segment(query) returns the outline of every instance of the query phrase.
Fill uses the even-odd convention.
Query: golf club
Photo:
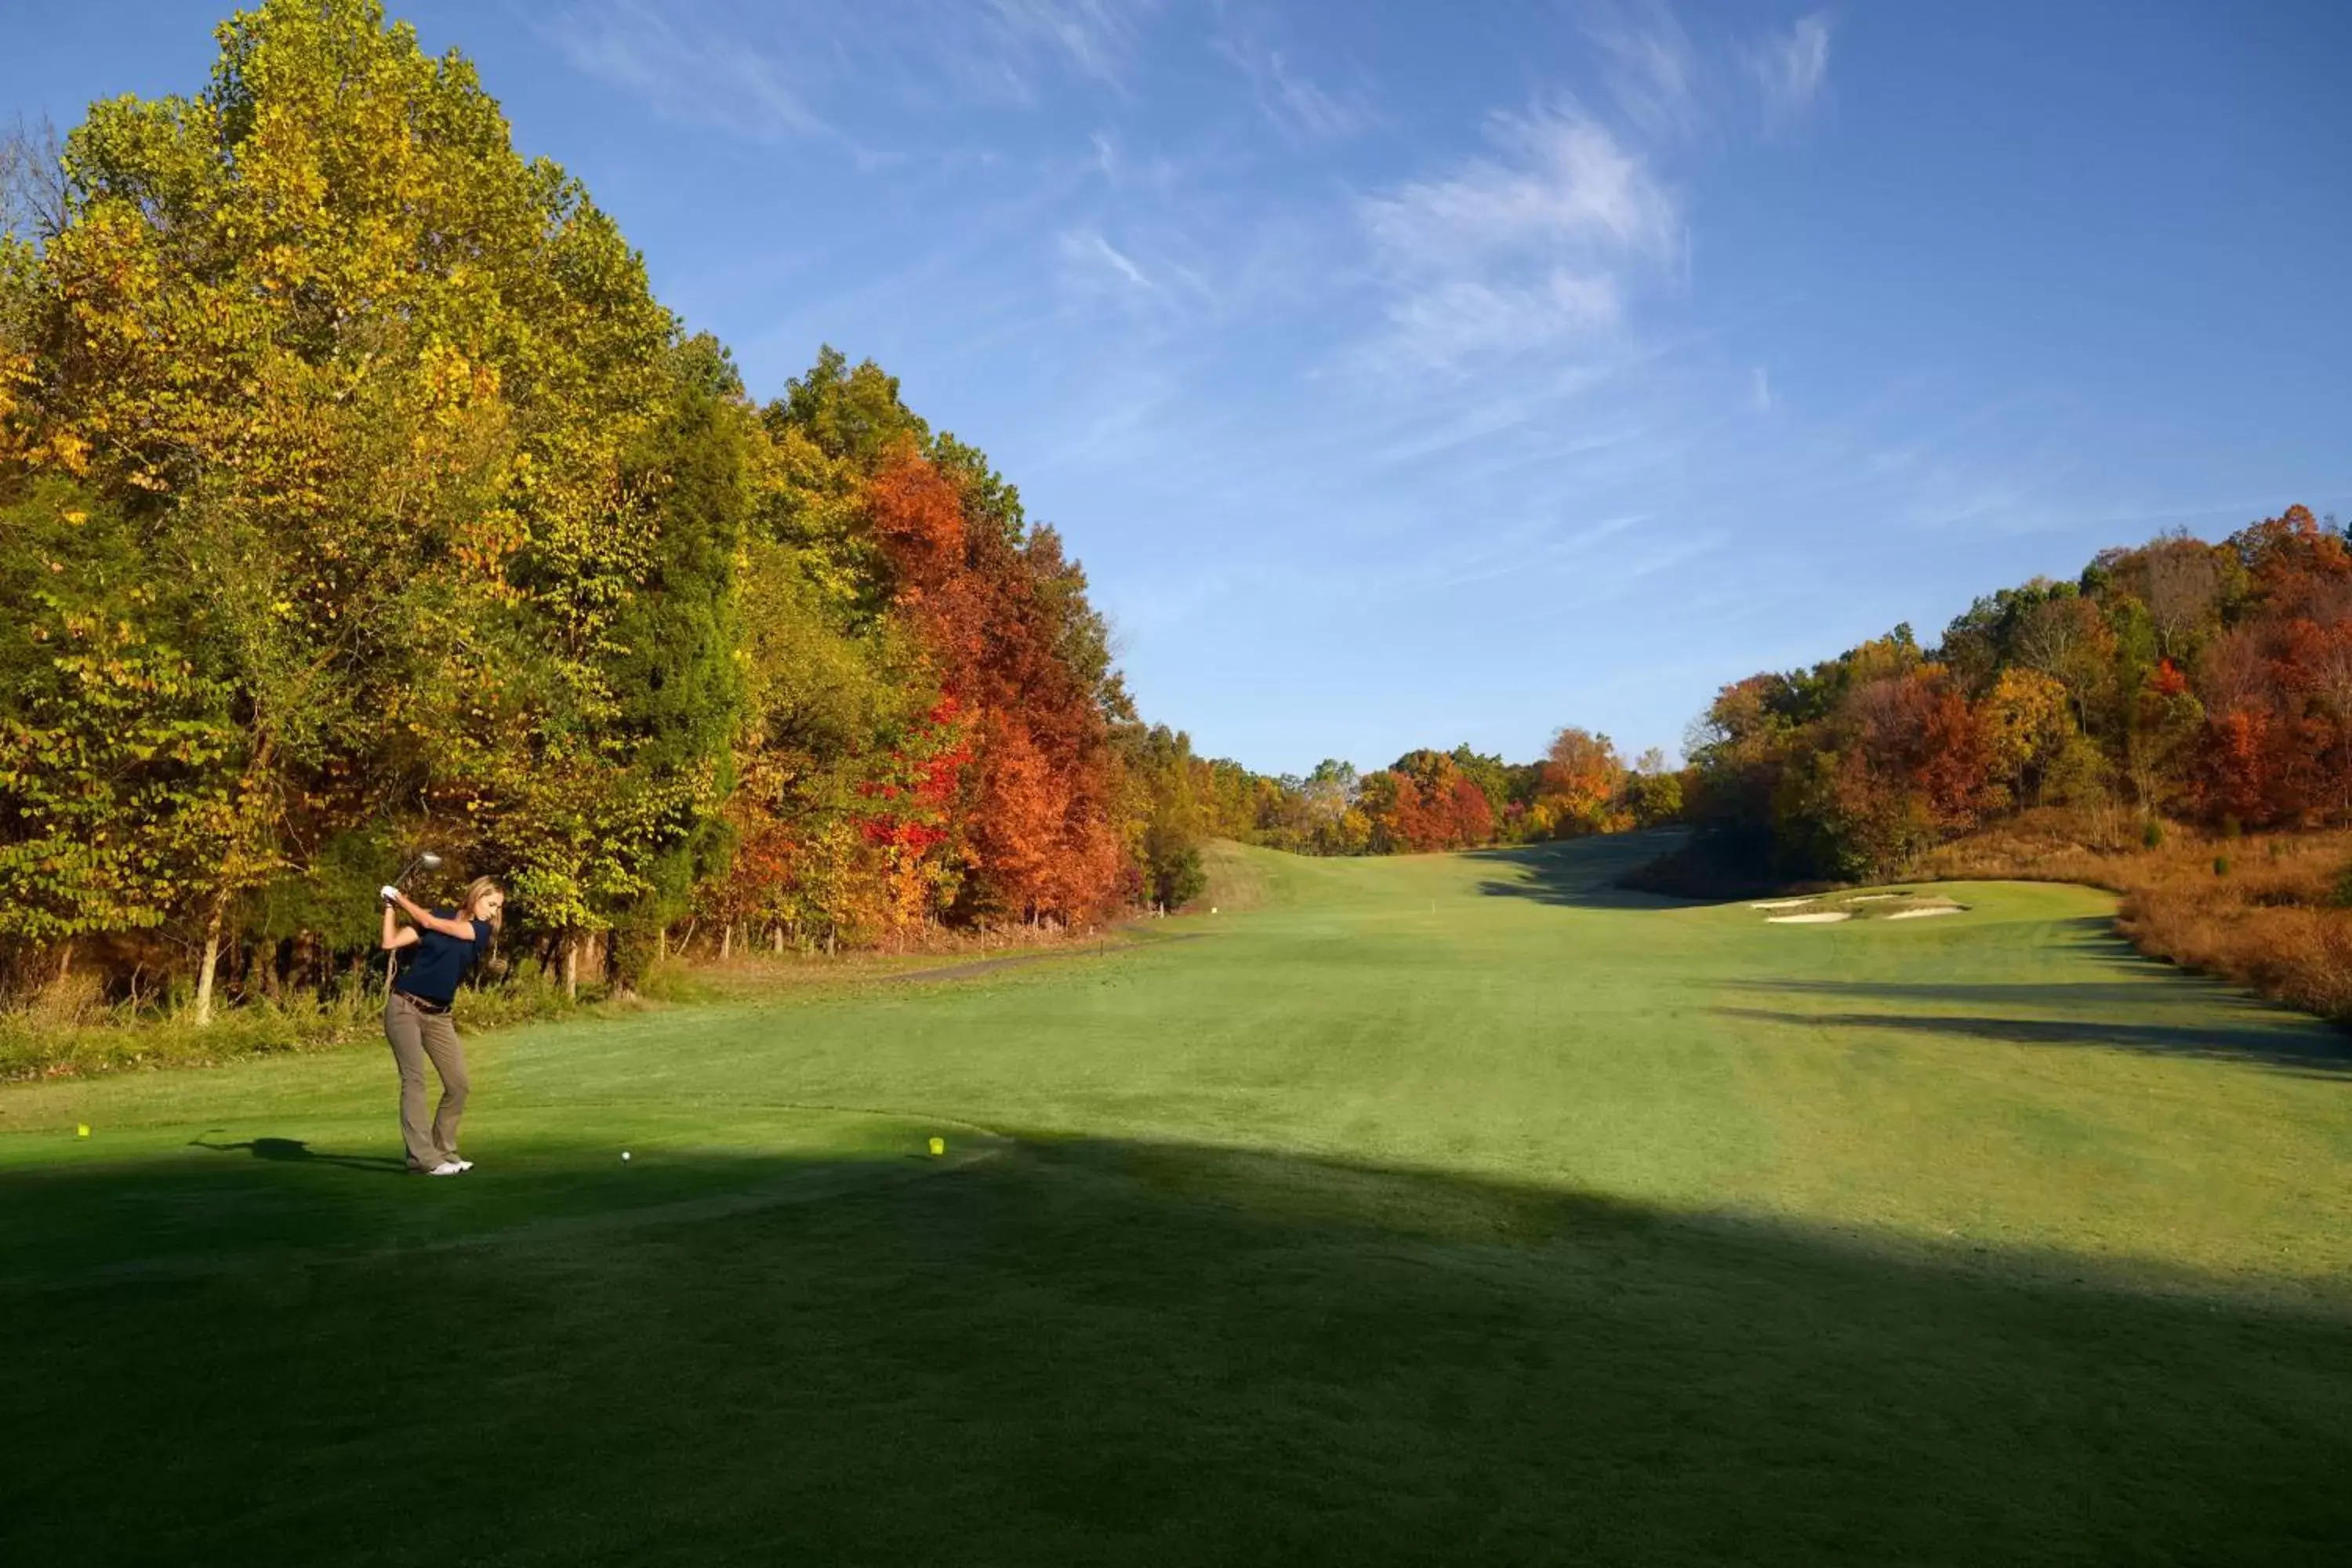
[[[436,853],[427,850],[417,853],[394,880],[392,886],[398,887],[417,870],[437,870],[443,864],[442,858]],[[397,953],[387,953],[386,971],[386,985],[389,990],[396,971]]]
[[[397,886],[405,881],[408,877],[418,870],[436,870],[443,865],[442,858],[433,851],[422,851],[415,856],[394,880],[393,885]]]

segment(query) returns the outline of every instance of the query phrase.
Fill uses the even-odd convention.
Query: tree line
[[[1938,842],[2037,806],[2135,815],[2148,843],[2160,841],[2168,817],[2215,829],[2300,828],[2352,821],[2352,556],[2344,530],[2298,505],[2211,544],[2181,531],[2098,554],[2074,581],[2036,580],[1979,598],[1927,648],[1905,626],[1804,670],[1759,674],[1724,687],[1693,731],[1687,784],[1696,842],[1667,876],[1704,882],[1891,879]]]
[[[1629,766],[1606,736],[1563,728],[1542,760],[1513,764],[1470,749],[1415,750],[1374,773],[1328,760],[1305,777],[1256,775],[1235,762],[1194,759],[1183,736],[1155,732],[1159,821],[1304,854],[1349,855],[1458,849],[1688,822],[1694,841],[1643,878],[1662,889],[1703,892],[1803,881],[1885,879],[1906,874],[1932,848],[1975,829],[2042,806],[2135,817],[2150,844],[2171,819],[2224,833],[2352,824],[2352,532],[2296,505],[2212,544],[2180,531],[2098,554],[2074,581],[2042,578],[1979,598],[1928,648],[1907,625],[1805,669],[1759,673],[1725,686],[1691,730],[1680,768],[1654,750]]]
[[[1391,855],[1522,844],[1661,826],[1683,816],[1683,775],[1654,748],[1629,764],[1608,736],[1572,727],[1559,730],[1543,758],[1516,764],[1463,744],[1447,751],[1423,748],[1408,752],[1388,767],[1363,773],[1345,761],[1326,760],[1306,775],[1265,776],[1230,760],[1197,758],[1186,735],[1155,728],[1139,751],[1153,797],[1148,856],[1156,894],[1173,903],[1197,876],[1192,847],[1203,837],[1223,837],[1297,853],[1328,856]]]
[[[516,153],[501,112],[462,55],[430,56],[373,0],[271,0],[223,24],[210,84],[192,96],[100,101],[59,145],[12,142],[0,267],[0,951],[19,984],[83,964],[121,982],[187,974],[200,1020],[219,994],[321,986],[367,962],[376,887],[415,846],[508,883],[519,921],[508,937],[567,977],[629,981],[673,939],[825,946],[898,941],[932,926],[1084,923],[1142,895],[1151,792],[1126,760],[1144,741],[1080,568],[980,450],[926,425],[885,373],[829,350],[771,402],[754,401],[721,344],[683,330],[611,217],[558,165]]]

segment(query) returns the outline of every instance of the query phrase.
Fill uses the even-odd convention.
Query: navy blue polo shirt
[[[488,945],[492,930],[488,921],[477,919],[470,922],[475,936],[470,941],[453,937],[427,928],[418,927],[419,941],[404,951],[406,958],[394,989],[444,1007],[451,1004],[459,983]],[[443,919],[455,919],[455,908],[436,908],[431,912]]]

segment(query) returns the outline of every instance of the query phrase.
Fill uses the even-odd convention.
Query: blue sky
[[[1569,722],[1671,750],[1717,685],[1756,669],[1809,662],[1906,619],[1929,637],[1975,595],[2179,524],[2216,534],[2296,500],[2352,515],[2352,5],[2108,4],[1576,4],[1559,0],[1260,4],[1246,0],[583,0],[528,5],[424,0],[392,9],[475,58],[528,151],[562,161],[621,219],[669,304],[730,342],[762,397],[830,342],[898,374],[916,409],[984,448],[1086,562],[1145,712],[1267,772],[1461,742],[1525,758]],[[84,0],[12,17],[0,106],[70,123],[93,96],[200,87],[215,7],[184,0]]]

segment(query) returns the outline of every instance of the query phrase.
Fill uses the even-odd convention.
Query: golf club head
[[[438,869],[442,864],[442,859],[436,852],[425,851],[415,856],[404,868],[395,880],[395,885],[406,881],[409,877],[420,869],[428,871]]]

